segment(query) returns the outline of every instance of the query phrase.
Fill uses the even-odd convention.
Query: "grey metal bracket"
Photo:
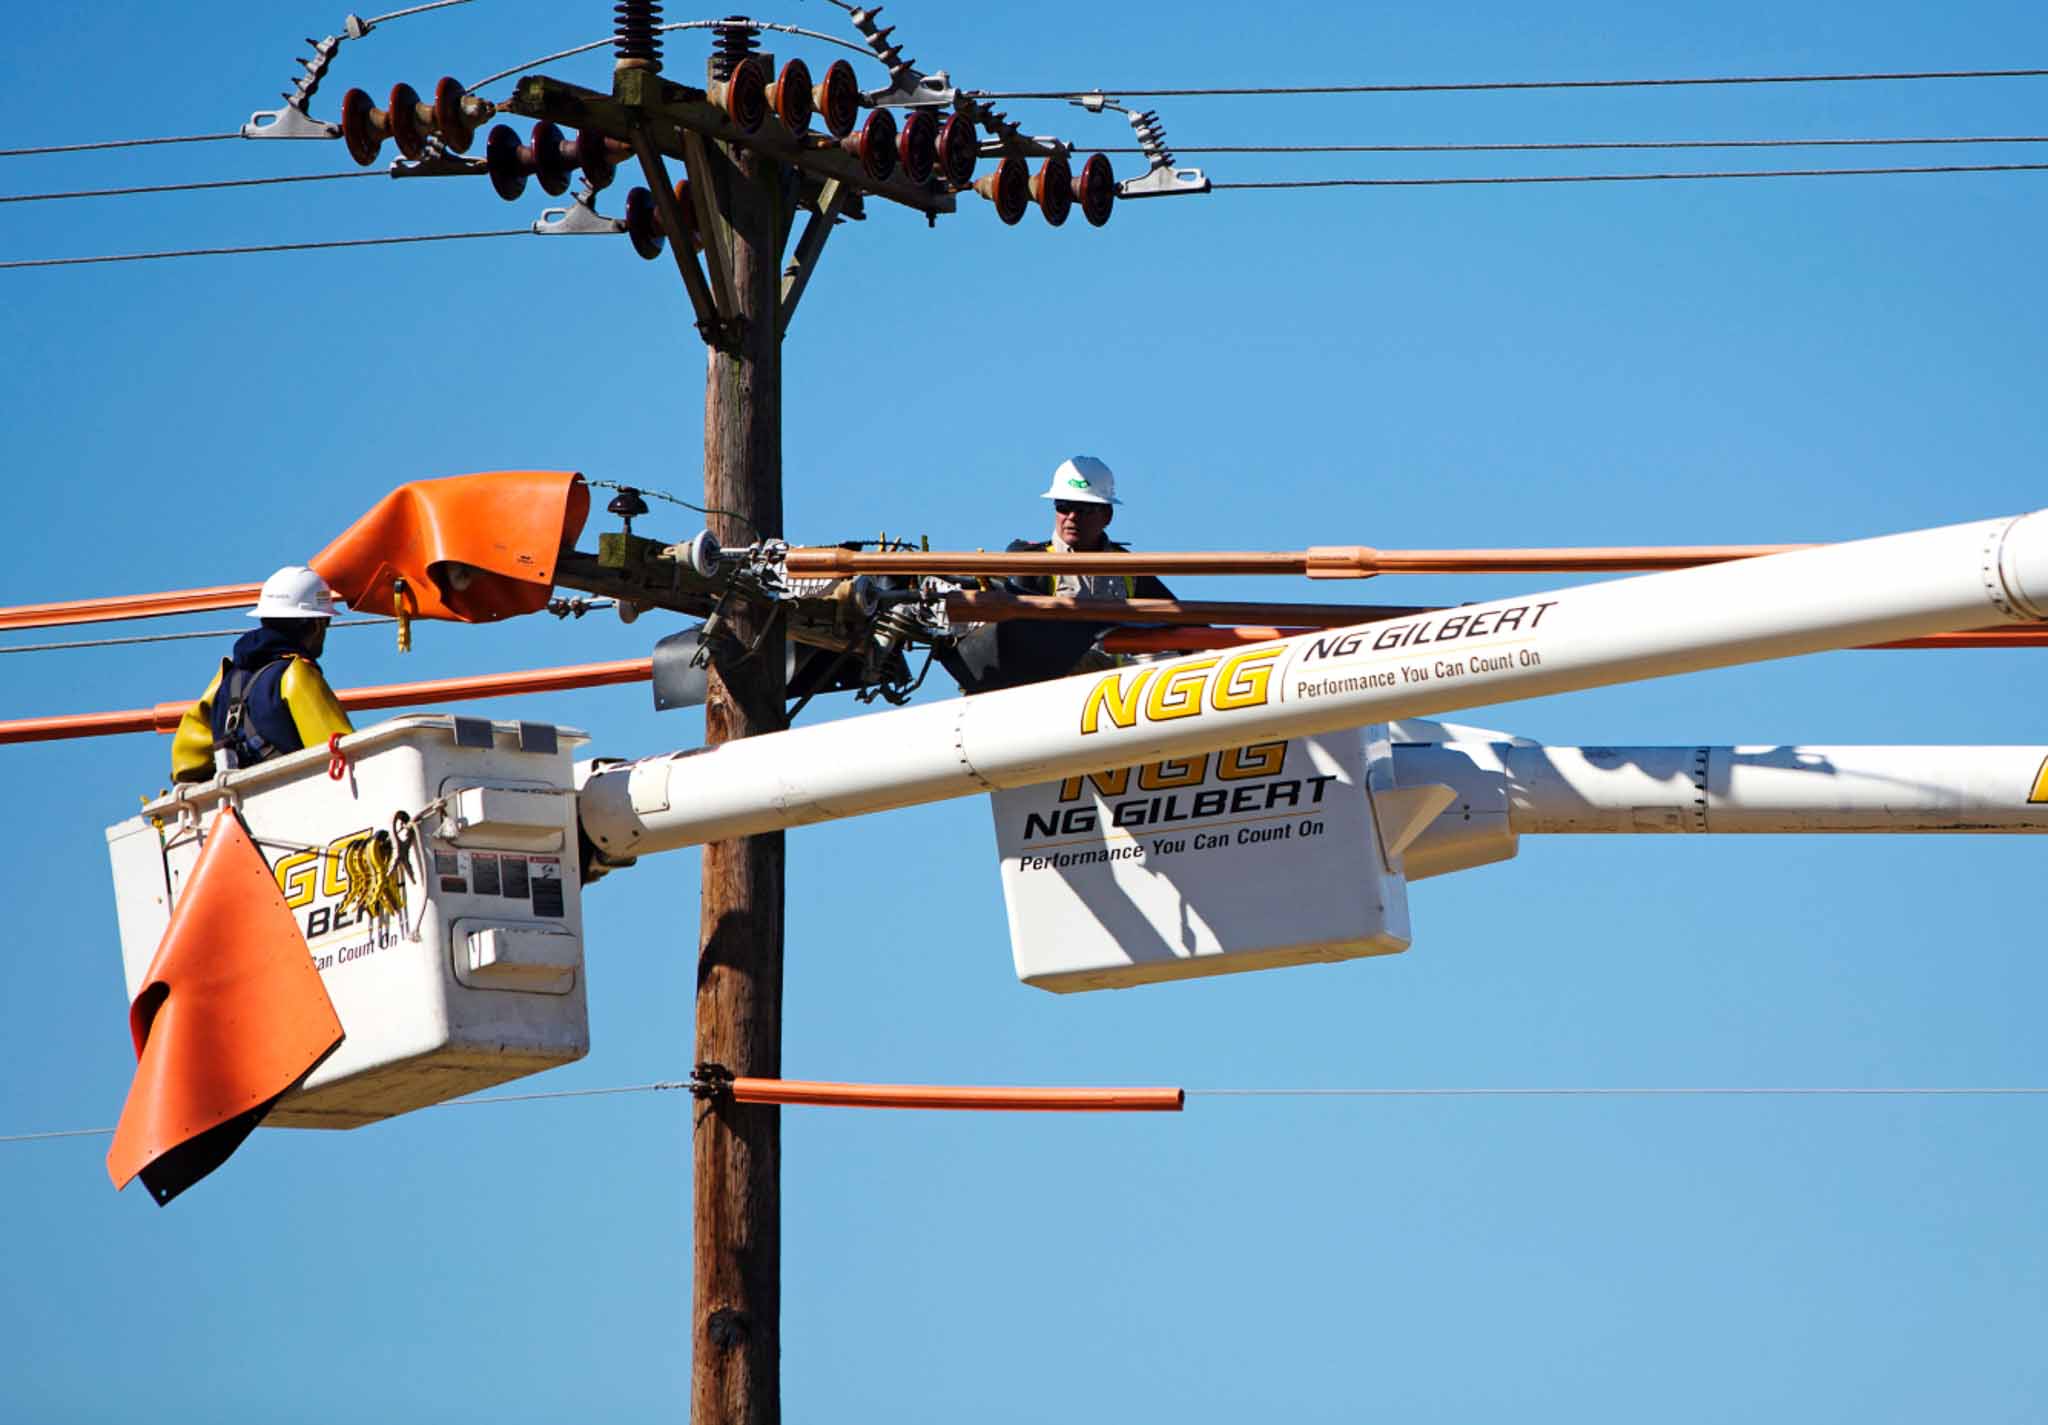
[[[1121,181],[1118,190],[1120,198],[1143,198],[1188,193],[1209,193],[1212,184],[1200,168],[1177,168],[1173,152],[1166,143],[1164,127],[1156,111],[1135,112],[1125,111],[1140,147],[1149,160],[1149,171],[1139,178]]]
[[[292,90],[283,94],[286,104],[277,110],[254,112],[240,130],[240,136],[246,139],[334,139],[340,136],[339,126],[311,118],[308,106],[344,40],[361,38],[372,30],[371,24],[350,13],[345,19],[342,34],[329,36],[319,41],[307,39],[314,52],[311,58],[301,60],[302,73],[295,79]]]
[[[852,193],[851,189],[836,180],[828,180],[819,191],[815,210],[809,218],[798,241],[796,252],[783,271],[779,319],[781,332],[786,333],[802,295],[815,269],[827,239]]]
[[[870,107],[943,108],[954,106],[959,96],[946,71],[941,70],[929,75],[920,75],[908,70],[911,77],[908,83],[898,83],[887,89],[880,89],[862,94],[864,100]]]
[[[430,144],[428,153],[419,160],[396,158],[388,166],[387,171],[392,178],[427,178],[469,176],[479,176],[488,172],[485,159],[459,156],[449,152],[436,141]]]
[[[627,230],[624,221],[599,214],[594,207],[594,192],[586,188],[577,194],[568,206],[545,208],[532,225],[532,230],[539,235],[619,234]]]
[[[1188,193],[1207,193],[1213,191],[1211,182],[1200,168],[1178,168],[1163,165],[1154,167],[1142,177],[1120,181],[1117,196],[1126,199],[1154,197]]]

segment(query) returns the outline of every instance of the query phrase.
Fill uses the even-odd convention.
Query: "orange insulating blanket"
[[[118,1190],[138,1175],[161,1206],[224,1163],[284,1092],[300,1082],[342,1042],[344,1032],[296,921],[263,858],[237,814],[225,808],[212,820],[205,842],[129,1015],[138,1066],[107,1157],[109,1175]]]
[[[541,610],[551,595],[560,551],[574,541],[588,516],[590,491],[577,473],[536,471],[484,473],[413,482],[398,487],[311,561],[311,565],[354,610],[468,622],[489,622]]]

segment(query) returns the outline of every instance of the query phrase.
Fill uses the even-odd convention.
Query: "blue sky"
[[[1109,459],[1127,495],[1115,531],[1147,549],[1815,540],[2034,509],[2048,441],[2041,331],[2048,173],[1234,194],[1121,206],[1108,228],[1001,227],[979,201],[937,227],[884,210],[836,234],[786,350],[788,532],[818,542],[891,531],[967,548],[1040,531],[1045,472],[1074,450]],[[784,1391],[790,1419],[1405,1418],[2035,1419],[2044,1390],[2043,1109],[2035,1099],[1460,1100],[1195,1099],[1186,1115],[1121,1119],[786,1113]],[[1013,980],[987,808],[966,801],[792,834],[785,1066],[793,1076],[902,1081],[1249,1086],[2044,1085],[2039,847],[2025,838],[1528,839],[1518,861],[1414,888],[1415,947],[1397,958],[1064,998]],[[100,1139],[0,1145],[8,1246],[0,1415],[21,1419],[677,1418],[687,1385],[688,1103],[673,1093],[431,1111],[347,1134],[267,1132],[171,1209],[107,1188]],[[401,480],[496,468],[568,468],[692,494],[700,476],[702,359],[674,273],[605,238],[502,241],[0,273],[15,547],[0,604],[241,581],[310,554]],[[988,12],[894,0],[909,53],[971,87],[1445,81],[2048,66],[2048,13],[2023,3],[1297,7],[1041,5]],[[7,748],[3,880],[16,928],[0,961],[0,1134],[111,1124],[132,1067],[102,831],[164,782],[168,740],[143,736]],[[1157,103],[1178,145],[2037,134],[2044,80]],[[2032,653],[1843,653],[1492,709],[1472,719],[1555,742],[2038,742],[2048,677]],[[8,146],[227,130],[273,99],[327,8],[110,4],[16,15],[1,70]],[[9,207],[0,259],[522,226],[543,200],[505,206],[482,183],[369,181]],[[688,1073],[698,857],[679,852],[609,879],[586,896],[593,1052],[533,1090],[647,1083]],[[604,33],[610,8],[480,0],[349,44],[315,107],[331,115],[343,88],[479,74]],[[1183,156],[1219,179],[2034,161],[2043,145],[1628,155]],[[641,655],[671,625],[598,617],[481,628],[426,626],[403,658],[385,628],[337,632],[325,661],[339,686]],[[219,649],[200,641],[0,656],[0,717],[131,707],[197,694]],[[229,143],[0,160],[0,193],[341,170],[340,145]],[[609,756],[694,745],[702,726],[630,687],[479,706],[584,727]],[[1337,595],[1416,602],[1492,596],[1532,581],[1406,579]],[[1029,128],[1124,147],[1114,119],[1020,104]],[[1181,581],[1182,594],[1331,598],[1331,585]],[[835,8],[802,2],[760,17],[842,32]],[[692,74],[703,43],[678,38],[669,67]],[[602,84],[602,56],[550,70]]]

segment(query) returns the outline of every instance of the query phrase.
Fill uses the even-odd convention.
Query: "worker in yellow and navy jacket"
[[[331,616],[331,591],[319,574],[304,566],[286,566],[267,579],[249,616],[262,624],[239,639],[198,702],[182,717],[173,742],[173,778],[180,782],[206,781],[220,771],[249,767],[304,748],[324,746],[332,735],[352,732],[352,726],[317,664]]]
[[[985,625],[966,636],[942,660],[966,692],[980,692],[1109,667],[1116,661],[1096,645],[1103,634],[1129,621],[1112,620],[1099,624],[1022,620]],[[1091,455],[1075,455],[1060,463],[1042,497],[1053,502],[1052,539],[1011,541],[1005,552],[1126,552],[1127,547],[1106,537],[1117,504],[1114,473],[1105,462]],[[1167,586],[1153,575],[1063,575],[1023,575],[1003,581],[1004,592],[1023,595],[1054,595],[1085,602],[1174,598]]]

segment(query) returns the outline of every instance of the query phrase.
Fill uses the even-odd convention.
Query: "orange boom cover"
[[[541,610],[552,594],[559,552],[578,536],[589,511],[589,489],[575,472],[530,471],[481,473],[408,483],[397,488],[312,560],[311,565],[354,610],[470,622],[488,622]],[[393,595],[396,579],[406,584],[402,611]]]
[[[229,1157],[276,1102],[342,1043],[343,1031],[292,911],[238,815],[225,808],[215,818],[129,1016],[138,1065],[106,1162],[117,1190],[139,1175],[160,1206],[211,1172]]]

